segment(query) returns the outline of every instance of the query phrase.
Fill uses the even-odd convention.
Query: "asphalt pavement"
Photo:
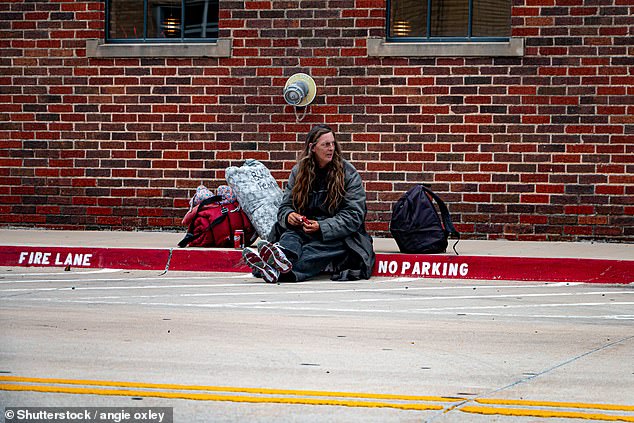
[[[420,277],[374,277],[368,281],[332,282],[326,277],[302,283],[269,285],[242,272],[188,272],[14,266],[0,268],[0,401],[4,407],[169,407],[176,422],[399,422],[418,421],[439,422],[634,421],[634,285],[561,282],[480,280]]]

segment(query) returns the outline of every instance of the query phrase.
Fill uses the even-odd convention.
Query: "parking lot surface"
[[[52,268],[0,268],[0,403],[4,406],[44,406],[173,407],[174,421],[347,422],[431,421],[438,422],[541,421],[634,421],[634,286],[500,281],[472,281],[384,277],[352,282],[333,282],[324,277],[304,283],[267,285],[247,274],[139,271],[96,269],[66,271]]]

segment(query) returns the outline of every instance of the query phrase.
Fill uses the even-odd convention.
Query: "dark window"
[[[218,21],[219,5],[218,0],[106,0],[106,41],[113,42],[189,42],[214,40],[218,38]]]
[[[388,0],[387,27],[388,41],[499,41],[508,40],[511,34],[511,0]]]

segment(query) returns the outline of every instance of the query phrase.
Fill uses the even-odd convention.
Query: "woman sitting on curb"
[[[331,128],[326,125],[316,125],[308,133],[303,151],[298,162],[292,169],[278,213],[278,220],[269,236],[269,241],[259,241],[257,253],[249,248],[243,249],[243,257],[254,273],[269,283],[303,281],[326,271],[332,271],[332,280],[354,280],[370,278],[375,260],[372,239],[365,230],[366,196],[360,176],[352,164],[341,157],[341,149]]]

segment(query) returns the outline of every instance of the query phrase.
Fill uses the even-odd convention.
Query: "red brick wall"
[[[468,238],[500,238],[530,240],[634,240],[634,8],[630,0],[514,0],[512,35],[526,38],[524,58],[368,58],[365,39],[370,36],[384,36],[384,0],[353,0],[221,1],[221,36],[233,38],[232,58],[157,59],[107,59],[85,58],[86,39],[103,37],[103,2],[61,1],[4,1],[0,3],[0,225],[80,229],[178,229],[190,196],[201,180],[212,188],[224,182],[224,168],[254,157],[264,162],[281,183],[287,178],[306,131],[316,122],[334,125],[348,157],[361,172],[368,192],[368,227],[374,235],[387,236],[392,203],[414,183],[428,183],[447,200],[458,229]],[[300,70],[314,76],[319,92],[304,121],[297,123],[292,108],[284,104],[281,92],[287,77]]]

